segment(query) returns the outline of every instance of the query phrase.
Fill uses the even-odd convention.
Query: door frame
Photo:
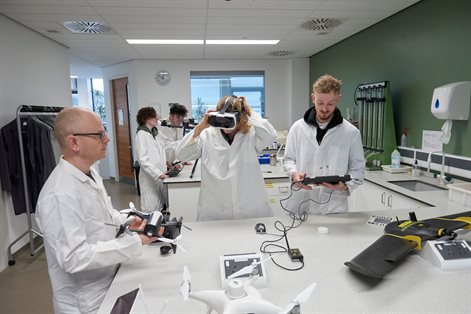
[[[116,131],[114,105],[113,86],[112,81],[117,79],[128,78],[127,89],[127,97],[129,121],[129,130],[131,150],[131,157],[134,162],[135,157],[134,154],[134,139],[131,130],[134,125],[134,120],[131,119],[134,109],[130,100],[130,74],[124,75],[107,77],[108,90],[109,100],[109,107],[108,111],[110,118],[108,121],[110,125],[108,132],[109,135],[111,135],[112,148],[109,147],[111,153],[112,150],[113,156],[110,154],[106,156],[110,163],[110,169],[114,167],[114,179],[116,182],[120,182],[119,169],[118,155],[118,151],[117,142],[115,137]],[[113,177],[111,173],[109,177]],[[113,165],[111,165],[112,161]]]

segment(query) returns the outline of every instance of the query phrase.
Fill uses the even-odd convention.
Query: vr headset
[[[237,96],[232,95],[232,96],[226,99],[224,107],[220,111],[216,112],[209,112],[209,118],[208,122],[211,126],[222,129],[231,130],[235,128],[237,124],[239,118],[240,112],[226,112],[229,107],[232,106],[233,102],[237,99]],[[244,109],[242,104],[242,106],[242,112]]]

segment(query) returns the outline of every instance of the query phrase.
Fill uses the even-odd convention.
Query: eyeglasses
[[[105,137],[106,135],[107,137],[107,131],[101,131],[103,132],[99,132],[83,133],[75,133],[72,135],[77,136],[98,136],[99,141],[103,141]]]

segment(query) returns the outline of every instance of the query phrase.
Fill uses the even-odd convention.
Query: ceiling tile
[[[232,1],[212,0],[0,0],[0,12],[26,26],[68,47],[74,56],[71,60],[79,60],[101,66],[105,66],[133,59],[203,59],[276,58],[269,53],[278,50],[287,50],[295,52],[288,57],[308,57],[400,11],[417,2],[418,0],[241,0]],[[272,46],[259,45],[243,46],[195,46],[129,45],[125,39],[279,39],[279,44]],[[104,22],[113,29],[113,33],[98,35],[74,34],[65,29],[61,24],[65,21],[93,21]],[[304,22],[316,18],[343,18],[345,22],[333,30],[322,35],[314,31],[303,30],[300,25]]]

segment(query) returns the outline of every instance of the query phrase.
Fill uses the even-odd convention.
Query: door
[[[112,80],[112,90],[115,132],[114,136],[116,143],[117,149],[118,169],[119,181],[134,184],[134,173],[131,142],[130,133],[129,113],[128,94],[128,77],[124,78]]]

